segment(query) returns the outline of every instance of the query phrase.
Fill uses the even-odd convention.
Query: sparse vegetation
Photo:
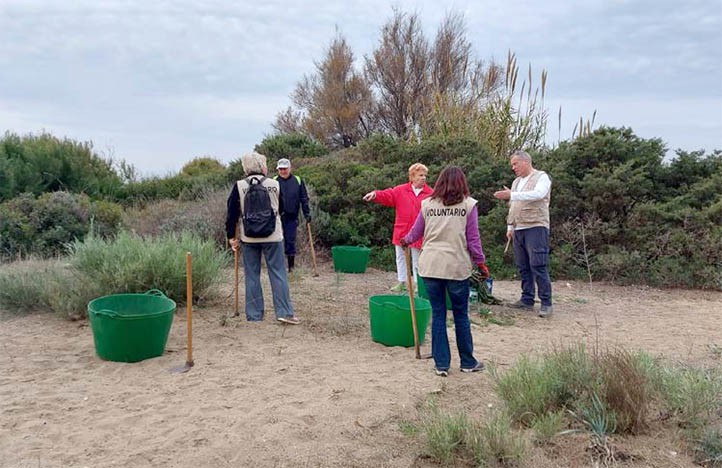
[[[439,409],[434,398],[430,398],[421,408],[420,425],[418,432],[423,436],[427,453],[435,461],[444,465],[451,465],[457,459],[473,461],[476,466],[487,466],[491,464],[499,464],[503,466],[514,466],[523,459],[526,449],[526,443],[520,435],[511,429],[509,417],[503,413],[495,413],[485,422],[475,421],[469,415],[462,413],[454,413],[450,414]]]
[[[122,292],[144,292],[150,289],[158,289],[177,302],[185,302],[185,251],[193,254],[193,290],[198,299],[211,295],[223,269],[227,264],[227,258],[209,241],[205,241],[190,233],[168,234],[152,239],[146,239],[123,232],[113,241],[91,236],[84,241],[77,241],[72,245],[70,256],[64,260],[15,262],[3,265],[0,271],[0,304],[3,308],[17,312],[39,310],[50,310],[73,319],[85,316],[87,303],[95,297]]]
[[[538,358],[523,356],[510,368],[502,373],[492,367],[491,372],[497,393],[504,402],[504,406],[492,414],[484,414],[482,420],[477,420],[470,414],[441,411],[434,398],[420,408],[420,432],[424,435],[427,453],[439,463],[448,464],[471,457],[479,467],[494,463],[507,466],[522,462],[528,437],[542,447],[551,443],[557,437],[581,432],[589,435],[588,451],[598,463],[613,464],[629,455],[617,450],[612,435],[634,436],[668,420],[680,429],[696,462],[704,466],[718,466],[722,456],[719,434],[722,403],[722,375],[718,369],[710,370],[666,366],[643,353],[632,353],[619,349],[611,351],[590,353],[581,344],[551,351]],[[653,406],[668,416],[661,419],[651,418],[649,409]]]

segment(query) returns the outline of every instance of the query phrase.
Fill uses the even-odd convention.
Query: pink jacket
[[[395,218],[392,239],[392,244],[397,245],[401,245],[399,240],[410,231],[420,211],[422,200],[432,195],[433,191],[428,185],[424,185],[418,195],[415,195],[410,182],[383,190],[376,190],[374,201],[379,204],[386,206],[395,208]],[[421,247],[423,239],[419,239],[409,246],[417,249]]]

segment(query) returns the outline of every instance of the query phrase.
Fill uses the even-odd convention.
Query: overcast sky
[[[144,175],[174,173],[194,157],[209,155],[227,163],[250,150],[272,131],[274,116],[290,104],[289,95],[303,75],[311,73],[339,28],[359,61],[377,45],[382,25],[391,17],[393,4],[405,11],[418,13],[430,41],[448,10],[463,13],[477,57],[505,62],[507,50],[515,51],[523,71],[530,62],[536,77],[542,68],[548,71],[546,106],[550,114],[549,141],[558,141],[556,114],[562,106],[562,139],[567,139],[580,116],[588,118],[597,110],[596,125],[628,126],[643,138],[660,137],[670,149],[722,149],[722,0],[659,0],[517,1],[451,1],[308,0],[304,2],[193,0],[72,0],[0,0],[0,130],[20,134],[49,132],[57,136],[93,142],[97,153],[130,162]]]

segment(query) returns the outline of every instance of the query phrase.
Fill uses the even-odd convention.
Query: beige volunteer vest
[[[422,201],[421,210],[425,223],[424,235],[418,270],[420,276],[434,278],[458,280],[464,280],[470,276],[472,269],[472,264],[467,245],[466,232],[467,218],[477,202],[474,198],[467,197],[461,203],[451,206],[444,206],[440,200],[428,198]]]
[[[241,241],[249,243],[274,242],[279,242],[283,240],[282,227],[279,212],[279,183],[273,179],[267,177],[261,184],[268,189],[272,207],[276,215],[276,224],[274,232],[269,236],[265,238],[253,238],[245,236],[243,229],[243,223],[239,219],[239,228]],[[241,218],[244,211],[244,201],[245,195],[249,187],[249,185],[245,178],[237,182],[240,198]],[[254,179],[262,177],[254,175]]]
[[[506,224],[514,226],[515,229],[522,229],[536,227],[544,227],[549,228],[550,225],[549,208],[551,188],[543,199],[532,201],[511,201]],[[534,170],[522,188],[518,187],[521,178],[516,178],[512,185],[512,192],[523,191],[532,191],[536,185],[541,175],[546,174],[542,171]]]

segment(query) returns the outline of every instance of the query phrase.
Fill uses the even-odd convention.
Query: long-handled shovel
[[[186,282],[187,296],[187,358],[184,365],[172,368],[170,372],[177,373],[184,373],[189,371],[194,366],[194,362],[192,356],[192,301],[193,297],[192,290],[192,267],[191,252],[186,252],[186,274],[187,280]]]
[[[306,226],[307,224],[308,235],[313,265],[313,275],[314,277],[318,277],[319,275],[317,270],[317,266],[315,250],[312,233],[311,226],[307,221]]]
[[[409,297],[411,314],[414,346],[416,359],[421,359],[420,346],[419,348],[415,308],[414,299],[413,277],[413,272],[411,258],[408,247],[404,247],[403,250],[405,258],[407,273],[407,288]]]

